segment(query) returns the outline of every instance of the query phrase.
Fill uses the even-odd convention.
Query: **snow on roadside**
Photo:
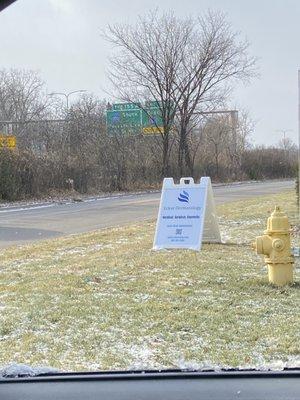
[[[7,378],[27,377],[31,377],[48,374],[55,374],[60,372],[59,370],[51,367],[46,367],[42,366],[34,367],[24,364],[22,364],[12,363],[0,369],[0,377]]]

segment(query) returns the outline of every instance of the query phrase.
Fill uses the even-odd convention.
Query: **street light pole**
[[[76,91],[72,91],[68,93],[60,92],[53,92],[48,94],[49,96],[60,95],[65,97],[66,101],[66,106],[67,112],[69,109],[69,96],[73,95],[71,94],[86,92],[86,90],[74,90]]]
[[[78,93],[82,93],[87,91],[85,90],[76,90],[67,93],[61,92],[53,92],[48,94],[49,96],[60,95],[65,97],[66,101],[66,107],[67,113],[69,110],[69,97],[73,94]],[[67,138],[68,144],[68,159],[70,158],[71,150],[71,140],[70,131],[68,128],[68,134]]]
[[[298,70],[298,219],[300,223],[300,70]]]

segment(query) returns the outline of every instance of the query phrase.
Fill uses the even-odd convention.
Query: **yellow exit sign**
[[[143,127],[142,129],[142,133],[145,134],[160,134],[164,133],[164,128],[162,127],[153,126],[149,126],[147,127]]]
[[[16,137],[12,135],[6,135],[0,134],[0,148],[15,148],[16,146]]]

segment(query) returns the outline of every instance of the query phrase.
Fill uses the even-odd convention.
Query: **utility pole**
[[[300,70],[298,70],[298,219],[300,223]]]

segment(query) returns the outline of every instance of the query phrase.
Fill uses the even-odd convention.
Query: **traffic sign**
[[[121,111],[113,110],[107,110],[107,129],[109,134],[139,134],[141,125],[141,114],[139,109],[128,109],[126,110],[119,110]]]
[[[129,110],[133,110],[137,109],[140,110],[141,108],[141,104],[139,103],[116,103],[112,105],[112,110],[120,111]]]
[[[15,148],[16,146],[16,137],[12,135],[6,135],[0,134],[0,148]]]
[[[122,103],[114,104],[108,108],[106,113],[107,131],[109,135],[114,135],[119,134],[124,135],[131,134],[159,134],[163,133],[163,120],[160,107],[158,101],[150,101],[145,103],[145,107],[142,107],[141,103]]]
[[[157,101],[148,101],[145,103],[145,107],[148,108],[159,108],[162,103],[163,102]]]
[[[150,102],[150,107],[142,111],[142,129],[143,133],[148,134],[156,134],[163,133],[163,122],[161,110],[158,105],[157,102]]]
[[[159,127],[155,126],[152,126],[148,127],[143,127],[142,130],[143,134],[149,135],[154,134],[161,134],[165,131],[164,130],[163,126]]]

